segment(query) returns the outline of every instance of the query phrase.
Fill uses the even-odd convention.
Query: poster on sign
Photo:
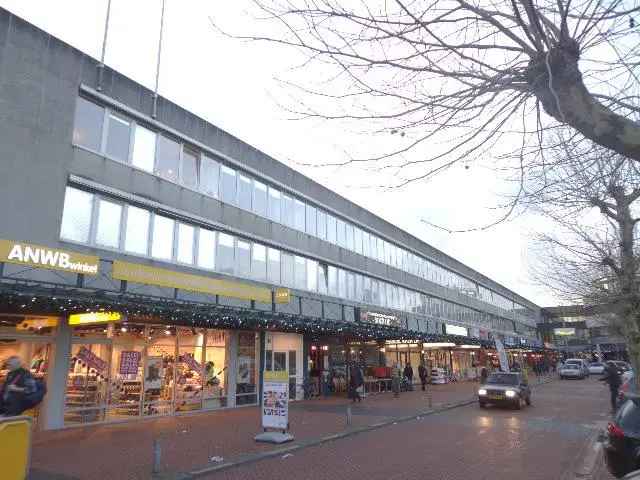
[[[105,374],[108,366],[107,362],[103,360],[88,349],[82,345],[75,357],[82,362],[87,365],[88,368],[93,369],[99,374]]]
[[[119,375],[137,375],[141,358],[141,352],[137,351],[122,351],[120,355],[120,362]]]
[[[274,372],[266,371],[264,375],[262,406],[262,424],[263,428],[271,428],[285,431],[288,427],[288,412],[289,386],[288,371],[283,371]]]
[[[510,372],[508,360],[506,352],[503,344],[501,340],[496,337],[494,340],[497,352],[499,357],[500,367],[502,371],[506,372]]]

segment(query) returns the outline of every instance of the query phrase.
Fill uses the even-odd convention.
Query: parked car
[[[610,363],[613,363],[616,367],[621,375],[632,370],[632,369],[631,365],[627,362],[613,360],[615,361],[610,361]]]
[[[579,359],[567,359],[559,370],[559,375],[561,379],[570,378],[576,378],[583,379],[589,376],[589,370],[585,360]]]
[[[431,377],[430,379],[432,384],[444,384],[448,383],[449,379],[447,374],[445,370],[442,368],[432,368],[431,373]]]
[[[531,405],[531,389],[521,373],[511,373],[497,372],[489,375],[485,384],[481,385],[478,391],[478,399],[480,408],[484,408],[489,404],[505,405],[513,407],[520,410],[524,404]]]
[[[640,396],[636,394],[628,394],[627,399],[620,408],[613,420],[608,425],[606,430],[605,441],[603,445],[605,461],[609,471],[613,476],[620,478],[629,473],[640,468]]]
[[[635,377],[632,371],[622,373],[621,378],[621,385],[619,389],[619,398],[618,400],[620,406],[626,399],[629,394],[633,394],[637,393],[637,389],[635,381]]]
[[[590,374],[594,375],[599,374],[603,374],[605,369],[605,364],[600,362],[593,362],[589,364],[588,369]]]

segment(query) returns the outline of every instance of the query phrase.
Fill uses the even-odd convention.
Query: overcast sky
[[[504,190],[504,185],[490,169],[472,165],[468,169],[460,165],[430,181],[392,192],[375,186],[394,183],[393,172],[372,173],[361,168],[303,167],[300,162],[318,165],[344,160],[346,152],[357,151],[356,144],[364,139],[339,124],[307,120],[294,120],[282,105],[287,103],[288,93],[280,81],[300,59],[295,52],[263,44],[247,43],[230,39],[216,32],[211,26],[209,18],[214,15],[217,23],[230,31],[244,31],[253,19],[244,12],[248,1],[216,2],[204,0],[167,0],[159,93],[337,192],[542,306],[558,303],[551,291],[536,285],[530,278],[530,266],[535,260],[529,239],[536,225],[540,228],[539,219],[525,216],[482,232],[450,234],[426,225],[421,219],[456,230],[489,224],[497,215],[494,207],[504,200],[496,194]],[[161,0],[112,0],[112,11],[106,58],[109,66],[153,89],[154,84]],[[107,0],[0,0],[0,5],[97,59],[100,55]],[[371,139],[378,143],[387,139]]]

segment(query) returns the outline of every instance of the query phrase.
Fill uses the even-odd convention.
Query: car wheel
[[[522,408],[522,399],[520,398],[519,397],[514,405],[514,408],[517,410],[521,410]]]

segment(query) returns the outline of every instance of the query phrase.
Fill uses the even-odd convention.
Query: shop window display
[[[204,371],[203,409],[213,409],[227,406],[228,366],[229,336],[226,331],[216,330],[207,330]]]
[[[203,330],[189,329],[178,329],[178,356],[176,364],[176,378],[175,411],[180,412],[199,410],[202,409],[202,405],[204,369],[205,332]]]
[[[174,330],[164,327],[155,327],[148,330],[148,338],[147,355],[145,359],[144,378],[144,396],[143,415],[148,416],[172,414],[176,340]]]
[[[72,347],[65,399],[65,412],[64,419],[66,424],[95,422],[104,420],[106,411],[108,384],[109,366],[111,354],[111,345],[104,343],[74,343]]]
[[[257,334],[250,332],[238,332],[238,339],[237,376],[237,382],[236,405],[242,405],[253,404],[257,403],[257,363],[259,346]]]

